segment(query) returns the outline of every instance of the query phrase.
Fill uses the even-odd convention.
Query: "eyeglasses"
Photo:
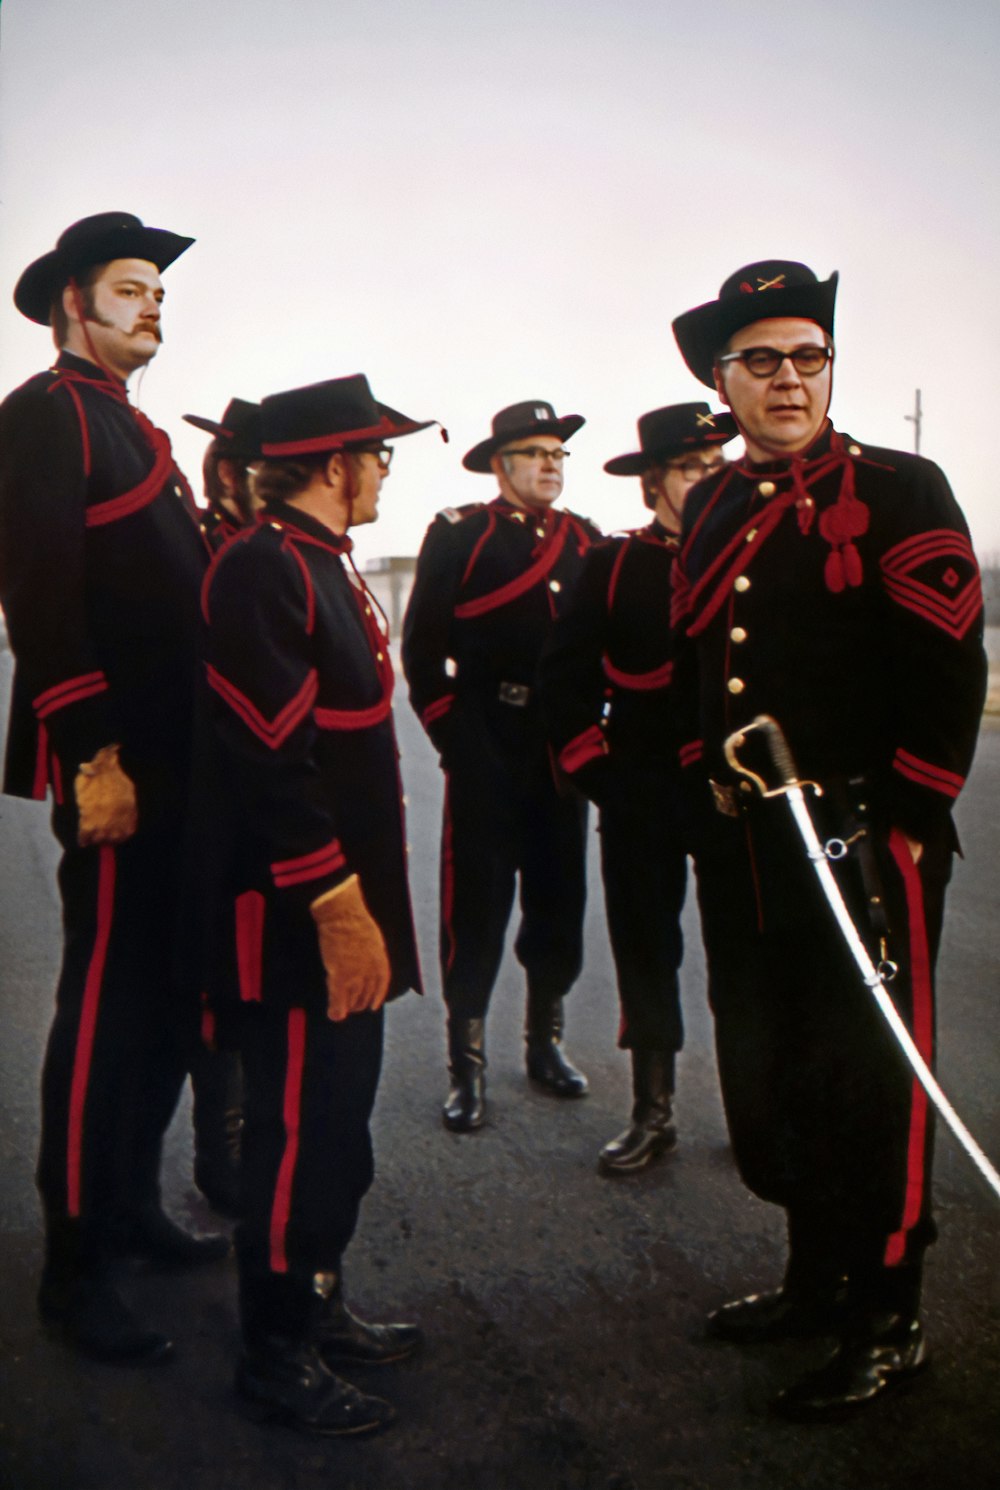
[[[393,448],[382,444],[361,444],[347,447],[349,454],[364,454],[369,453],[374,455],[381,466],[388,470],[391,464],[393,453]]]
[[[521,455],[531,460],[540,461],[547,458],[560,465],[571,453],[563,448],[550,449],[539,446],[530,446],[509,449],[502,451],[502,455]]]
[[[680,471],[686,480],[693,482],[700,480],[721,470],[727,463],[725,459],[720,457],[710,461],[704,461],[691,457],[683,460],[668,462],[664,463],[664,469]]]
[[[834,358],[833,346],[820,346],[809,344],[786,352],[770,347],[751,347],[738,352],[725,353],[717,359],[720,364],[737,361],[742,362],[752,376],[763,379],[774,376],[786,359],[791,362],[796,372],[805,377],[817,376]]]

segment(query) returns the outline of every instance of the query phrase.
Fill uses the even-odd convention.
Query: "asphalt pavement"
[[[596,1173],[596,1152],[623,1124],[629,1104],[627,1058],[614,1047],[617,1011],[594,855],[585,970],[569,1004],[568,1050],[592,1079],[587,1100],[563,1104],[529,1089],[522,1070],[522,977],[508,952],[490,1016],[489,1125],[474,1136],[447,1134],[438,1115],[445,1088],[443,1018],[435,974],[436,864],[440,786],[435,760],[404,701],[397,712],[410,814],[413,890],[429,990],[389,1009],[387,1056],[374,1127],[378,1174],[347,1262],[348,1293],[361,1314],[420,1319],[428,1342],[418,1359],[355,1379],[395,1401],[400,1418],[375,1440],[320,1442],[242,1419],[231,1388],[237,1337],[233,1265],[223,1263],[183,1277],[134,1276],[124,1286],[139,1311],[177,1340],[174,1362],[156,1369],[118,1370],[82,1361],[41,1333],[33,1310],[41,1236],[32,1172],[37,1139],[37,1080],[59,958],[59,911],[45,807],[0,797],[0,1197],[0,1370],[0,1487],[4,1490],[583,1490],[987,1490],[998,1482],[1000,1326],[1000,1206],[948,1134],[939,1139],[936,1187],[941,1239],[928,1258],[925,1316],[934,1356],[932,1370],[909,1391],[844,1424],[797,1428],[768,1415],[769,1398],[822,1353],[814,1343],[739,1350],[704,1339],[703,1315],[724,1298],[779,1281],[783,1255],[781,1216],[746,1193],[732,1167],[717,1088],[696,917],[688,905],[684,992],[688,1037],[679,1072],[677,1154],[631,1180],[607,1180]],[[1000,1157],[995,929],[999,914],[995,814],[1000,786],[1000,727],[991,720],[957,816],[966,856],[956,867],[940,973],[940,1079],[994,1162]],[[180,1220],[206,1228],[214,1219],[191,1184],[190,1108],[185,1098],[168,1137],[164,1174],[167,1205]],[[0,694],[6,693],[10,656],[0,654]]]

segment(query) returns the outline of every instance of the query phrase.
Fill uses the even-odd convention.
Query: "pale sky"
[[[493,496],[492,481],[463,472],[459,461],[502,405],[538,396],[589,420],[572,442],[564,500],[608,529],[644,521],[637,483],[603,475],[602,461],[635,447],[635,417],[657,405],[709,397],[684,369],[669,326],[675,314],[714,296],[731,270],[760,257],[800,258],[822,277],[841,270],[833,419],[862,442],[912,449],[914,389],[923,390],[923,450],[948,472],[983,558],[1000,556],[1000,506],[994,496],[994,392],[1000,360],[1000,0],[725,0],[697,9],[687,0],[351,0],[174,0],[157,8],[123,0],[3,0],[0,24],[0,390],[5,391],[52,360],[46,333],[17,315],[9,296],[19,272],[78,217],[118,209],[199,240],[166,274],[165,345],[133,394],[172,438],[179,461],[197,488],[205,437],[181,422],[185,411],[218,417],[227,401],[365,370],[378,397],[419,418],[440,418],[452,433],[447,447],[431,432],[400,442],[377,528],[358,533],[361,557],[413,552],[436,509]]]

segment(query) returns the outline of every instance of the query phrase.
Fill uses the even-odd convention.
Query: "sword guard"
[[[734,772],[752,783],[763,798],[770,798],[787,794],[790,790],[810,788],[816,796],[823,796],[823,788],[814,781],[800,779],[787,741],[777,721],[769,715],[758,715],[750,724],[730,734],[725,741],[723,748],[726,761]],[[738,753],[746,745],[748,736],[756,733],[763,737],[772,761],[777,769],[781,779],[780,786],[769,787],[763,776],[742,762]]]

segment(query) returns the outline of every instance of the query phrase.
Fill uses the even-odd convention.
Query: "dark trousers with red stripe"
[[[335,1271],[356,1227],[361,1201],[372,1183],[374,1166],[369,1124],[380,1074],[383,1043],[383,1012],[364,1012],[335,1023],[319,1013],[254,1004],[240,1008],[237,1026],[244,1076],[244,1125],[242,1137],[242,1218],[235,1237],[243,1279],[283,1275],[306,1280],[318,1272]]]
[[[618,1048],[647,1051],[676,1052],[682,1048],[684,1034],[678,975],[684,948],[681,919],[687,884],[687,830],[680,788],[672,776],[657,768],[623,764],[609,781],[600,806],[601,864],[609,935],[616,968],[621,1011]]]
[[[63,908],[64,951],[42,1078],[42,1135],[36,1181],[49,1218],[78,1220],[82,1248],[96,1260],[123,1238],[140,1210],[159,1201],[160,1146],[182,1087],[196,1030],[194,1008],[185,1008],[174,972],[181,845],[175,833],[140,831],[124,845],[81,848],[76,843],[77,818],[73,808],[56,807],[52,823],[64,850],[57,875]]]
[[[895,1270],[918,1280],[923,1251],[935,1236],[931,1204],[933,1111],[846,950],[783,801],[757,803],[740,821],[716,817],[699,854],[699,885],[721,1085],[735,1157],[746,1184],[758,1195],[785,1208],[788,1216],[792,1268],[804,1274],[843,1274],[878,1291]],[[892,984],[892,997],[926,1061],[932,1062],[934,1043],[934,970],[951,862],[950,824],[927,845],[917,866],[900,831],[870,829],[878,885],[864,884],[855,851],[837,867],[837,882],[876,962],[882,925],[872,928],[867,901],[876,887],[886,912],[888,954],[900,969]],[[818,823],[821,839],[844,828],[830,820]]]
[[[568,992],[582,967],[587,804],[576,792],[559,793],[545,751],[534,749],[518,754],[484,750],[454,763],[447,773],[441,863],[441,914],[440,947],[443,992],[450,1014],[461,1019],[484,1018],[503,955],[505,938],[519,878],[521,919],[514,952],[525,970],[531,997],[540,1006],[555,1003]]]

